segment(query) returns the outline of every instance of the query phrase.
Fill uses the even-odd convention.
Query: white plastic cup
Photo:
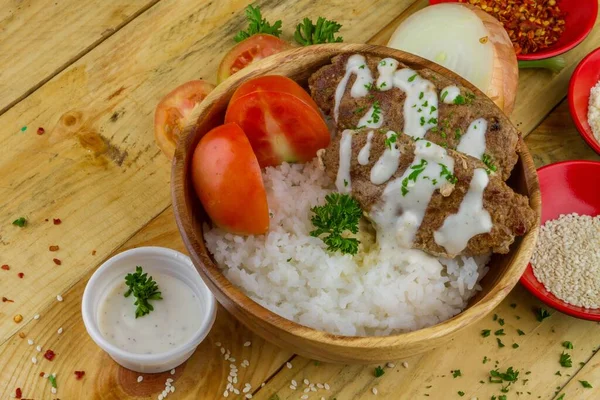
[[[216,315],[216,303],[213,295],[205,284],[188,256],[171,249],[159,247],[140,247],[123,252],[107,260],[97,269],[88,282],[83,295],[82,306],[82,313],[84,324],[88,333],[94,342],[110,355],[112,359],[125,368],[138,372],[147,373],[158,373],[170,370],[180,365],[188,359],[208,334],[214,322]],[[98,325],[98,314],[99,306],[111,289],[128,273],[134,271],[136,265],[140,265],[151,275],[158,272],[169,275],[178,279],[189,286],[200,300],[201,310],[200,314],[194,317],[203,319],[199,328],[188,342],[166,352],[154,354],[139,354],[126,351],[116,346],[105,339],[100,332]]]

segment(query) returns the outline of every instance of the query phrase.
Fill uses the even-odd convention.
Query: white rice
[[[488,270],[485,266],[490,257],[458,257],[454,259],[437,259],[417,250],[407,250],[403,252],[382,250],[376,245],[370,245],[367,235],[362,234],[359,254],[355,257],[328,252],[322,240],[308,235],[313,228],[310,207],[323,204],[325,195],[333,191],[333,185],[315,161],[307,164],[283,164],[275,168],[267,168],[263,175],[271,214],[270,229],[267,235],[243,237],[227,233],[217,228],[205,227],[205,239],[208,247],[228,279],[259,304],[284,317],[304,325],[336,334],[357,336],[382,335],[415,330],[441,322],[461,312],[466,306],[469,298],[480,288],[478,282]]]

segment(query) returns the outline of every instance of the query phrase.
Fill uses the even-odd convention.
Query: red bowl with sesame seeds
[[[598,9],[598,0],[557,0],[559,7],[565,14],[565,30],[556,43],[549,47],[533,53],[518,55],[518,60],[538,60],[553,57],[572,49],[583,41],[591,31],[594,26],[597,17]],[[429,0],[430,5],[442,3],[459,2],[458,0]]]
[[[543,224],[558,217],[563,214],[577,213],[583,215],[595,216],[600,215],[600,197],[598,189],[600,185],[600,162],[578,160],[555,163],[537,169],[542,199],[542,208],[541,223]],[[531,263],[519,281],[535,296],[547,305],[564,313],[578,318],[595,321],[600,321],[600,309],[589,309],[572,305],[560,299],[546,289],[544,285],[536,279]]]

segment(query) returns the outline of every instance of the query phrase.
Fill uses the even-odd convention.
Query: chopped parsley
[[[540,322],[547,318],[551,315],[546,309],[542,308],[538,308],[535,312],[536,316],[536,319]]]
[[[497,172],[497,168],[493,163],[491,156],[487,154],[483,154],[481,161],[487,166],[488,170],[488,174],[490,173],[489,171]]]
[[[504,330],[505,329],[500,329],[496,331],[493,333],[497,336],[503,336],[505,335]]]
[[[292,258],[288,258],[287,261],[287,262],[291,262]]]
[[[471,104],[475,98],[474,94],[468,93],[465,95],[467,96],[457,95],[453,102],[456,106],[457,105]]]
[[[486,356],[484,356],[482,363],[484,364],[489,361],[488,357]]]
[[[427,142],[426,145],[426,147],[431,147],[431,142]]]
[[[408,192],[408,182],[411,181],[416,182],[419,175],[423,172],[426,167],[428,163],[426,159],[421,159],[420,163],[416,165],[412,165],[410,168],[412,171],[409,176],[403,179],[401,190],[404,197]]]
[[[379,64],[382,66],[386,66],[387,64],[385,60],[381,60]]]
[[[516,349],[520,347],[519,346],[517,343],[513,343],[512,346],[512,348]]]
[[[442,170],[440,173],[441,178],[442,177],[445,177],[447,181],[453,184],[454,184],[458,181],[457,180],[456,176],[451,173],[448,169],[447,166],[441,163],[439,163],[440,166]]]
[[[504,319],[500,318],[499,320],[498,318],[498,322],[500,326],[504,326],[505,322]]]
[[[593,388],[593,387],[588,381],[584,381],[580,380],[579,381],[584,388]]]
[[[517,304],[515,303],[511,303],[510,306],[511,308],[515,309],[517,306]]]
[[[360,107],[354,110],[354,114],[359,114],[365,111],[366,110],[366,106],[362,106],[364,107]]]
[[[353,255],[357,253],[359,241],[355,238],[349,238],[341,236],[345,231],[349,231],[355,235],[358,231],[358,226],[362,213],[359,203],[353,198],[347,194],[331,193],[325,197],[326,205],[312,207],[311,210],[314,214],[311,218],[311,222],[316,229],[310,232],[310,236],[319,237],[323,234],[328,234],[321,239],[327,245],[327,249],[332,252],[339,251],[344,254],[349,254]]]
[[[525,332],[521,331],[523,330],[517,329],[517,332],[519,336],[521,336],[525,335]]]
[[[460,397],[461,395],[461,397],[465,395],[465,392],[461,391],[459,391],[457,392]]]
[[[318,17],[316,24],[315,24],[308,18],[304,18],[302,23],[301,23],[296,26],[296,30],[294,34],[294,40],[298,43],[304,46],[316,44],[329,43],[334,43],[343,42],[343,38],[339,36],[335,37],[339,30],[343,26],[335,21],[325,19],[324,17]]]
[[[572,343],[569,341],[565,341],[561,344],[567,349],[572,349],[574,348]]]
[[[259,6],[254,7],[250,5],[244,10],[248,21],[248,27],[247,31],[240,31],[235,35],[234,39],[236,42],[240,42],[248,38],[253,35],[261,33],[269,34],[274,36],[279,37],[282,32],[281,29],[282,21],[278,20],[272,25],[263,18]]]
[[[491,330],[487,329],[485,329],[481,331],[481,335],[482,337],[486,337],[490,336]]]
[[[387,83],[386,82],[382,82],[382,83],[379,87],[379,88],[383,88],[387,86]]]
[[[430,109],[430,114],[437,110],[438,109],[434,106],[431,106]]]
[[[379,101],[375,101],[372,106],[373,110],[371,115],[371,119],[366,122],[370,123],[378,123],[380,120],[381,114],[381,110],[380,106]]]
[[[364,69],[365,68],[365,64],[363,64],[358,68],[360,69]]]
[[[431,118],[426,122],[429,124],[437,124],[438,120],[437,122],[437,119],[432,117],[433,118]]]
[[[505,347],[505,346],[500,339],[500,338],[495,339],[497,340],[498,347],[500,348]]]
[[[455,138],[456,140],[460,140],[461,136],[462,136],[460,128],[456,128],[455,133]]]
[[[448,94],[448,91],[443,91],[445,92],[442,92],[441,99],[442,103]]]
[[[12,222],[12,224],[16,226],[23,227],[27,224],[27,222],[26,218],[22,217],[19,217],[19,218]]]
[[[418,75],[416,72],[415,74],[411,76],[408,78],[408,82],[413,82],[416,78]]]
[[[568,368],[572,367],[572,363],[571,356],[568,354],[564,352],[563,352],[560,357],[559,362],[562,367]]]
[[[555,375],[558,376],[562,376],[561,372],[559,371],[561,370],[557,371],[556,371]]]
[[[421,100],[424,96],[424,92],[420,92],[419,96],[419,100]]]
[[[426,100],[422,105],[422,107],[428,107],[428,101]]]
[[[451,372],[453,376],[453,378],[456,378],[462,376],[461,370],[459,369],[457,370],[452,370]]]
[[[320,365],[320,361],[316,360],[315,359],[314,364],[315,366],[319,366]]]
[[[425,119],[422,115],[420,118],[420,126],[424,126],[426,121],[425,120]]]
[[[438,182],[437,179],[434,178],[432,181],[433,186],[434,185],[437,185]]]
[[[392,145],[397,142],[397,138],[398,136],[395,132],[388,137],[386,137],[385,141],[385,145],[387,148],[388,146],[390,150],[392,149]]]
[[[50,381],[52,387],[56,389],[57,387],[56,376],[55,378],[54,374],[52,374],[48,376],[48,380]]]
[[[345,178],[344,180],[344,186],[347,187],[348,186],[348,182]]]
[[[375,85],[372,83],[367,83],[369,84],[364,84],[364,87],[368,90],[370,91],[371,90],[375,89]]]
[[[514,383],[518,380],[519,372],[518,370],[514,370],[513,367],[509,367],[505,372],[501,372],[497,369],[489,371],[489,383],[501,383],[508,382],[508,386],[513,383]]]
[[[129,297],[132,293],[136,299],[133,305],[137,306],[135,313],[135,318],[137,318],[148,314],[155,309],[149,302],[151,300],[163,300],[157,284],[153,279],[152,276],[148,277],[147,273],[143,272],[143,268],[140,266],[136,266],[135,273],[130,273],[125,276],[125,282],[129,289],[124,293],[124,297]]]
[[[564,400],[565,394],[564,393],[555,400]]]
[[[381,377],[385,373],[384,369],[380,366],[377,366],[374,371],[375,378],[376,377]]]

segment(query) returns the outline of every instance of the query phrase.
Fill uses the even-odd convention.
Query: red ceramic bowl
[[[600,143],[596,140],[590,127],[587,118],[590,90],[600,79],[600,47],[585,57],[579,64],[574,71],[571,78],[569,87],[568,96],[570,111],[573,120],[579,132],[586,142],[600,155]]]
[[[597,216],[600,212],[600,162],[586,161],[567,161],[548,165],[538,169],[538,174],[542,200],[542,210],[541,221],[542,225],[549,220],[558,218],[562,214],[569,214],[575,212],[581,215]],[[587,320],[600,321],[600,309],[593,310],[571,305],[559,299],[545,289],[544,285],[535,278],[531,265],[529,265],[519,281],[534,295],[547,305],[569,315]]]
[[[566,12],[565,22],[566,28],[557,43],[547,48],[537,52],[525,55],[517,56],[518,60],[537,60],[556,56],[565,52],[573,48],[586,38],[592,29],[595,23],[598,11],[598,0],[559,0],[559,5],[562,11]],[[453,2],[458,2],[458,0],[429,0],[430,4],[435,4]]]

